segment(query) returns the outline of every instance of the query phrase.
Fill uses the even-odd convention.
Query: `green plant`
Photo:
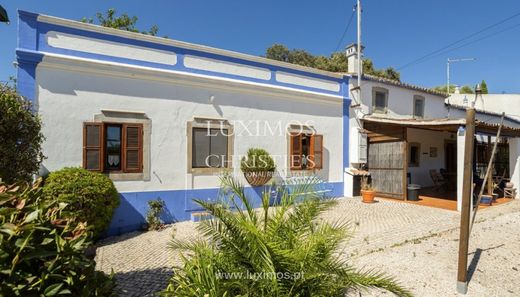
[[[85,250],[90,244],[89,240],[90,236],[84,223],[77,222],[65,215],[68,208],[67,204],[52,200],[43,199],[41,188],[38,181],[32,188],[27,185],[18,185],[6,186],[0,183],[0,280],[0,296],[52,296],[56,295],[79,296],[115,296],[114,291],[115,286],[112,277],[108,277],[101,272],[95,271],[95,262],[85,256]]]
[[[41,122],[39,117],[32,111],[30,102],[18,95],[14,88],[6,84],[0,84],[0,179],[6,183],[13,183],[18,180],[22,180],[29,181],[32,174],[37,172],[44,157],[41,151],[41,147],[44,137],[41,131]]]
[[[274,160],[266,150],[259,148],[250,148],[247,152],[247,156],[244,156],[241,161],[241,169],[243,173],[250,172],[274,172],[276,166]]]
[[[254,209],[241,184],[230,176],[223,176],[221,180],[224,193],[228,193],[228,203],[215,203],[199,200],[195,201],[208,211],[214,219],[202,222],[197,227],[203,236],[200,240],[181,241],[173,239],[169,246],[182,254],[183,267],[174,267],[174,273],[167,288],[162,294],[169,296],[344,296],[347,290],[375,287],[385,289],[401,296],[410,296],[410,293],[399,285],[391,278],[372,270],[359,272],[349,265],[346,259],[341,255],[340,246],[346,239],[349,232],[347,223],[341,222],[329,222],[319,219],[320,215],[335,204],[333,200],[323,199],[314,191],[317,179],[309,179],[304,183],[294,185],[289,190],[281,189],[281,203],[275,207],[269,207],[269,191],[264,191],[262,198],[262,208],[258,210]]]
[[[158,198],[157,199],[148,201],[149,211],[148,209],[147,215],[146,222],[147,220],[149,230],[157,230],[161,228],[163,224],[163,223],[160,218],[160,216],[163,212],[165,207],[165,203],[162,199]]]
[[[55,200],[69,204],[69,215],[77,218],[78,221],[86,222],[89,228],[92,231],[95,238],[99,237],[108,227],[115,210],[119,205],[120,201],[119,195],[112,181],[106,176],[100,173],[91,172],[81,168],[71,168],[66,168],[50,173],[43,188],[45,198],[51,200]]]
[[[361,190],[366,191],[373,191],[373,188],[370,182],[370,177],[368,175],[364,175],[362,176],[361,177]]]

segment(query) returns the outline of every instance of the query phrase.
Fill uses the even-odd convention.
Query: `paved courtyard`
[[[358,198],[339,199],[337,206],[324,214],[324,220],[348,220],[352,227],[352,238],[345,246],[343,254],[360,267],[388,268],[384,261],[385,257],[378,258],[378,255],[399,254],[398,250],[448,234],[458,234],[459,214],[451,211],[380,199],[377,204],[362,204]],[[171,267],[179,261],[167,246],[174,233],[178,240],[197,236],[196,223],[188,222],[180,222],[172,225],[162,231],[136,232],[106,239],[99,243],[96,256],[97,268],[109,274],[113,269],[122,296],[152,296],[154,292],[164,289],[171,274]],[[506,214],[520,214],[520,201],[513,202],[479,211],[478,225],[494,220]],[[386,269],[389,273],[398,277],[406,286],[410,283],[403,278],[399,270]],[[400,263],[398,256],[393,264],[408,267],[408,262]],[[427,262],[425,267],[416,267],[428,274]],[[380,261],[373,263],[367,258]]]

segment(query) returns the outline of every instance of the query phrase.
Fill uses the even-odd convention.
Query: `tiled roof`
[[[414,85],[394,80],[377,76],[368,74],[363,74],[363,79],[366,80],[384,83],[409,89],[423,92],[443,97],[448,97],[449,95],[443,92],[437,91],[433,89]],[[348,74],[353,77],[357,77],[357,75],[355,74]]]

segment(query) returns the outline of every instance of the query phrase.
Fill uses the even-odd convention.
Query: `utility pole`
[[[460,225],[459,251],[458,260],[457,287],[457,292],[461,294],[466,294],[468,286],[467,275],[468,250],[469,242],[471,202],[472,197],[473,179],[472,177],[475,127],[475,99],[466,110],[465,148],[464,155],[463,187],[462,190],[462,205]],[[480,91],[480,86],[477,84],[476,91],[476,97]]]
[[[358,99],[360,103],[361,101],[361,86],[362,66],[362,58],[361,53],[362,49],[361,40],[361,15],[362,13],[361,0],[357,0],[357,50],[358,64],[357,83],[357,87],[359,91],[359,97]]]
[[[468,58],[456,59],[452,59],[448,58],[447,61],[447,92],[446,92],[449,96],[450,92],[450,89],[449,91],[450,85],[450,64],[452,63],[468,61],[474,61],[477,59],[475,58]]]

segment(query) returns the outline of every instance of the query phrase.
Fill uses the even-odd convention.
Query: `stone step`
[[[202,212],[192,212],[191,215],[191,221],[194,222],[199,222],[205,220],[211,219],[211,216],[209,212],[205,211],[200,211]]]

